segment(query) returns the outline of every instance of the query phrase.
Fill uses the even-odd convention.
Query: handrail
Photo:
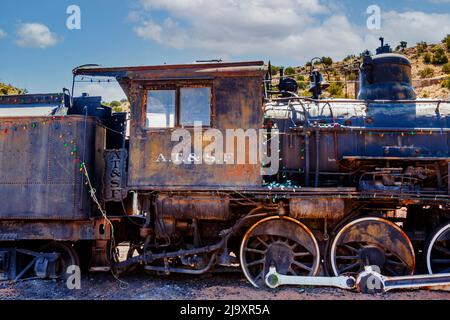
[[[327,104],[328,103],[350,103],[373,104],[393,104],[391,103],[400,104],[417,104],[434,103],[438,104],[443,103],[450,103],[450,100],[438,99],[433,99],[411,100],[367,100],[345,99],[314,99],[306,97],[281,97],[277,98],[274,98],[269,101],[288,101],[293,100],[306,101],[310,102]]]

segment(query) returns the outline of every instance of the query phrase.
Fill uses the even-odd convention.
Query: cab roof
[[[119,80],[123,79],[136,80],[155,80],[201,78],[236,76],[263,76],[268,70],[263,61],[251,61],[247,62],[217,63],[204,63],[188,64],[170,65],[148,66],[107,67],[87,65],[76,68],[73,71],[74,76],[84,76],[113,77]]]

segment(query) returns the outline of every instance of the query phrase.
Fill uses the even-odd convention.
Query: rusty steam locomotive
[[[412,84],[410,63],[406,57],[391,52],[383,45],[374,56],[366,55],[360,66],[360,87],[358,100],[306,98],[297,96],[295,83],[283,75],[275,90],[268,79],[268,67],[262,62],[223,63],[106,68],[91,65],[75,68],[74,79],[94,77],[117,80],[131,103],[131,113],[112,113],[111,108],[103,105],[100,97],[73,97],[73,93],[9,96],[0,98],[0,279],[19,279],[25,277],[56,278],[63,276],[68,265],[79,265],[87,270],[125,272],[141,268],[150,273],[162,274],[177,273],[195,274],[241,268],[249,282],[258,287],[264,286],[266,273],[274,266],[280,274],[313,276],[322,274],[335,276],[360,272],[366,265],[378,266],[383,274],[396,276],[423,273],[450,273],[450,203],[449,159],[450,101],[417,100]],[[242,132],[244,145],[235,149],[243,154],[240,162],[237,154],[213,150],[213,163],[195,158],[197,149],[204,153],[213,142],[216,147],[224,145],[225,131],[237,129],[228,147],[238,146]],[[312,90],[320,91],[320,74],[315,72]],[[186,143],[182,152],[172,152],[182,140]],[[181,130],[195,139],[173,135]],[[256,147],[255,133],[265,141]]]

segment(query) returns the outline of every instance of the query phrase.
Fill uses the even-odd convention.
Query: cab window
[[[157,87],[147,90],[147,95],[145,124],[146,128],[153,129],[161,129],[179,127],[193,127],[196,123],[200,123],[204,127],[211,127],[211,109],[212,91],[211,87],[198,85],[192,86],[185,84],[181,85],[167,87]]]
[[[176,90],[149,90],[147,93],[146,125],[147,128],[172,128],[175,126],[176,96]]]
[[[193,126],[197,122],[201,122],[202,126],[211,126],[211,88],[207,87],[195,88],[187,88],[183,87],[185,88],[180,88],[180,113],[179,122],[180,126]]]

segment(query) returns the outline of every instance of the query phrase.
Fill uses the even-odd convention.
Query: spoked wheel
[[[356,274],[364,270],[364,266],[369,266],[378,267],[380,272],[384,275],[391,276],[409,275],[414,272],[415,262],[415,255],[413,247],[407,235],[395,224],[387,220],[375,217],[368,217],[355,220],[343,227],[338,233],[334,239],[330,249],[329,259],[329,263],[332,273],[337,276],[343,274]]]
[[[113,257],[114,263],[119,263],[125,261],[134,257],[138,255],[142,254],[143,250],[141,245],[130,241],[130,242],[126,243],[122,243],[117,246],[113,251]],[[114,271],[118,274],[131,273],[137,270],[139,266],[138,263],[130,266],[121,268],[114,267]]]
[[[450,222],[442,227],[438,228],[431,236],[426,247],[426,260],[428,272],[431,274],[438,273],[450,273]]]
[[[40,248],[40,252],[53,253],[59,253],[60,256],[56,263],[55,274],[56,278],[65,278],[68,276],[67,271],[68,267],[74,265],[79,267],[80,263],[78,255],[71,243],[59,242],[49,242]]]
[[[318,245],[314,236],[308,228],[297,220],[287,217],[270,217],[262,220],[253,225],[246,233],[242,242],[240,250],[240,260],[241,266],[246,277],[251,284],[256,287],[265,287],[265,277],[268,272],[270,267],[274,266],[280,274],[292,275],[313,276],[317,274],[320,262],[320,254]]]

